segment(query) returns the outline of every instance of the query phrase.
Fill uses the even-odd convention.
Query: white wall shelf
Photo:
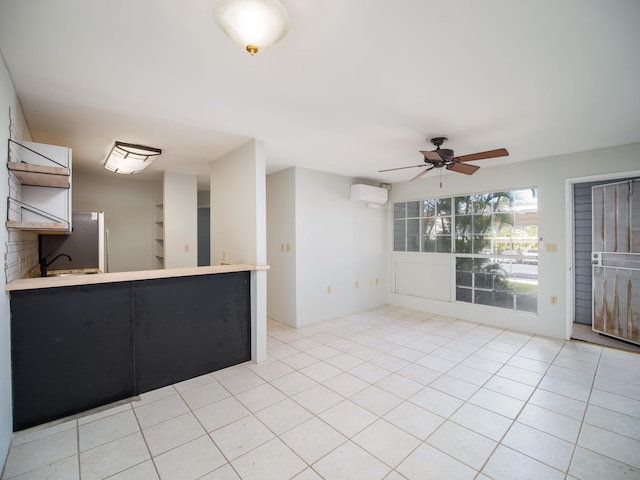
[[[71,213],[71,148],[28,142],[18,142],[9,138],[7,167],[10,174],[10,186],[6,227],[11,230],[29,231],[39,233],[50,233],[69,234],[72,228]]]
[[[70,172],[69,168],[38,165],[34,165],[30,164],[10,161],[7,168],[12,172],[22,185],[38,186],[60,188],[70,188]]]

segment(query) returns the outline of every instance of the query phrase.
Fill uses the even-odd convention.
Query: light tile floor
[[[246,363],[144,394],[140,399],[71,420],[16,433],[2,479],[220,480],[405,479],[415,480],[444,479],[512,480],[521,479],[640,479],[640,355],[583,343],[545,338],[390,306],[375,309],[296,330],[270,320],[268,330],[268,361],[260,364]]]

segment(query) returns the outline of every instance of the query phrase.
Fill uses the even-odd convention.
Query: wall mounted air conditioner
[[[362,184],[353,184],[351,187],[351,200],[357,202],[362,202],[371,205],[382,205],[386,203],[388,198],[388,189]]]

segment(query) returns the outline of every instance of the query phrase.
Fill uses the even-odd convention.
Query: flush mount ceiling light
[[[161,149],[132,144],[116,141],[107,158],[104,164],[104,168],[115,173],[124,174],[134,174],[139,172],[151,164],[153,160],[161,154]]]
[[[219,27],[233,40],[245,48],[252,56],[259,51],[264,49],[281,39],[285,34],[288,28],[288,13],[278,0],[215,0],[214,5],[214,18]]]

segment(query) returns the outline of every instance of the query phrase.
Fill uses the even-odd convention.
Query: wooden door
[[[593,330],[597,332],[634,343],[640,344],[640,180],[627,181],[596,186],[592,187],[593,234],[592,239],[593,313]]]

